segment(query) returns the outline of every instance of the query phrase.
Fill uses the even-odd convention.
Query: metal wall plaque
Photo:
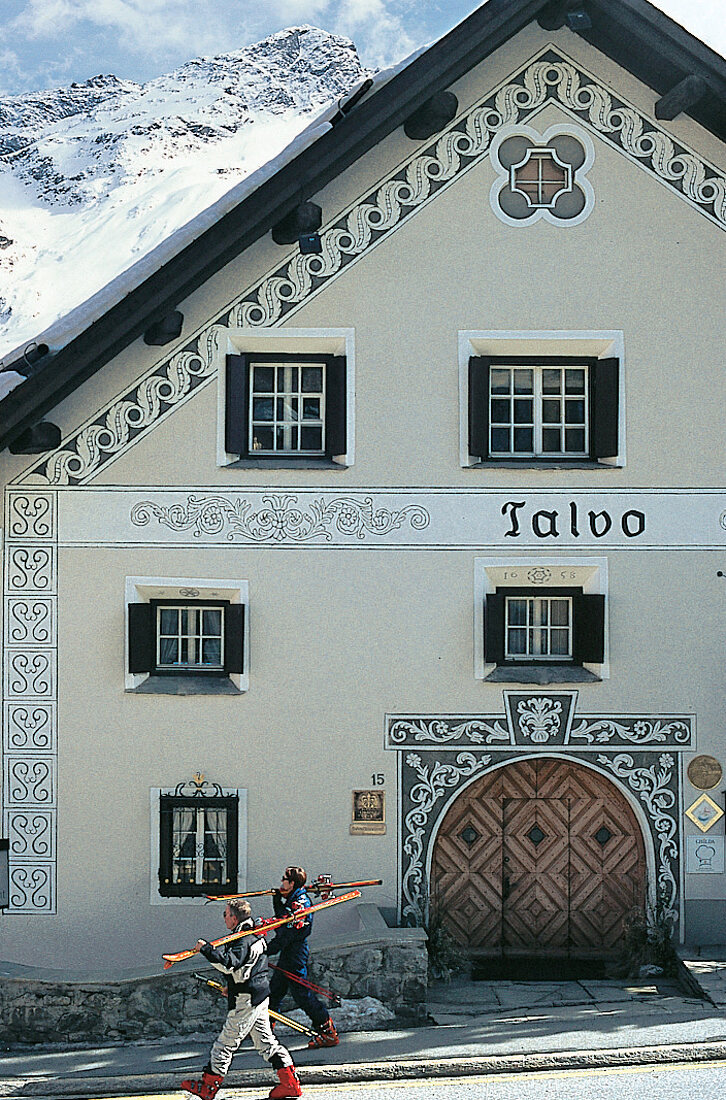
[[[724,812],[708,795],[704,793],[685,811],[687,817],[704,833],[708,831],[720,818],[724,816]]]
[[[688,781],[698,790],[709,790],[715,788],[721,781],[723,772],[720,763],[712,755],[699,755],[689,762],[687,769]]]
[[[686,872],[704,874],[724,873],[724,835],[710,836],[697,836],[693,835],[686,837]]]
[[[377,788],[376,790],[353,790],[352,795],[352,819],[350,827],[350,834],[382,834],[386,833],[385,814],[385,793]]]

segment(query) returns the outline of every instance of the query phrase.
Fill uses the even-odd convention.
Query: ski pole
[[[306,1026],[282,1014],[268,1008],[268,1015],[272,1018],[311,1038],[316,1037],[317,1033]],[[200,974],[195,973],[191,976],[226,997],[226,991],[223,985]]]
[[[341,995],[318,985],[307,979],[286,970],[268,961],[269,967],[281,973],[286,977],[296,982],[315,993],[328,998],[332,1007],[340,1007]]]

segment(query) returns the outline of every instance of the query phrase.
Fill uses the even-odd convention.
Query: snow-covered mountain
[[[174,72],[142,85],[105,75],[52,91],[0,98],[0,361],[32,338],[94,294],[287,146],[321,111],[365,78],[353,42],[308,26],[280,31],[263,41],[236,52],[192,60]]]

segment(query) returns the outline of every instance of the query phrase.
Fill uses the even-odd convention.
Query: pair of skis
[[[309,893],[317,893],[321,895],[322,900],[326,900],[335,890],[351,890],[357,888],[384,884],[382,879],[355,881],[357,882],[335,883],[328,880],[329,876],[320,876],[317,880],[305,885],[305,890]],[[279,893],[279,888],[269,888],[263,890],[232,894],[220,895],[205,895],[208,901],[225,901],[243,898],[260,897]]]
[[[310,1028],[286,1016],[271,1009],[268,1009],[268,1014],[271,1019],[288,1026],[294,1030],[311,1038],[317,1037],[317,1033]],[[211,979],[201,974],[195,973],[191,976],[201,983],[214,990],[224,996],[226,996],[227,990],[222,984]]]
[[[357,889],[339,897],[321,901],[285,917],[273,918],[255,927],[234,933],[211,942],[211,946],[216,947],[230,943],[249,935],[265,935],[270,931],[301,918],[309,914],[352,900],[361,896],[361,892]],[[190,949],[175,953],[163,954],[164,969],[168,969],[176,963],[191,958],[200,950],[196,948]]]

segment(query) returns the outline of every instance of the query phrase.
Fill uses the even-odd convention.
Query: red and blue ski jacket
[[[309,948],[307,940],[311,933],[313,925],[313,914],[307,914],[296,921],[292,921],[276,930],[276,934],[267,946],[267,955],[279,954],[278,964],[281,968],[304,976],[309,956]],[[272,895],[275,917],[293,916],[297,910],[308,908],[312,903],[303,885],[297,888],[286,897],[277,891]]]

